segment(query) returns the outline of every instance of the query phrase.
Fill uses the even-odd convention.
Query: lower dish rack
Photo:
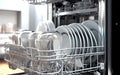
[[[95,72],[99,70],[103,70],[104,68],[104,53],[103,46],[99,46],[83,47],[77,47],[69,49],[65,48],[67,49],[50,50],[40,50],[35,48],[29,47],[24,47],[19,45],[13,44],[6,44],[5,47],[6,55],[5,59],[8,63],[10,68],[14,69],[19,68],[23,70],[30,75],[79,75],[83,73],[91,72]]]

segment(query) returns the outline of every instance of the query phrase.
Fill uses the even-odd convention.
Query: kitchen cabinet
[[[0,15],[0,17],[4,16],[5,16],[5,19],[6,18],[8,18],[6,22],[3,21],[5,21],[2,17],[2,21],[1,19],[0,22],[1,25],[1,21],[5,22],[3,24],[11,21],[11,22],[16,24],[19,30],[20,29],[29,29],[29,6],[28,2],[20,0],[10,0],[12,1],[6,0],[0,0],[0,14],[2,14],[4,15]],[[6,16],[5,15],[5,14],[6,13],[8,16],[9,17]],[[4,13],[2,12],[5,12]]]

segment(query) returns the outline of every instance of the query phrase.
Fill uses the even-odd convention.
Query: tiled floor
[[[13,70],[9,68],[7,62],[3,60],[0,60],[0,75],[5,75],[18,73],[25,72],[23,71],[22,70],[17,68],[16,70]]]

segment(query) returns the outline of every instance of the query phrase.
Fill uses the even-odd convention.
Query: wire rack
[[[27,1],[31,4],[43,4],[52,3],[61,2],[65,0],[29,0]]]
[[[63,75],[77,75],[81,73],[84,73],[93,71],[97,71],[99,69],[104,69],[104,66],[101,66],[101,62],[103,65],[104,61],[104,53],[103,46],[99,46],[83,47],[78,47],[69,49],[65,48],[67,49],[50,50],[40,50],[35,48],[29,47],[24,47],[19,45],[11,44],[7,44],[5,45],[6,51],[6,55],[5,60],[9,63],[9,67],[13,69],[19,68],[23,70],[30,75]],[[70,53],[64,53],[67,52],[70,51]]]

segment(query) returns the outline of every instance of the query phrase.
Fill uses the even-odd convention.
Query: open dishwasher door
[[[4,44],[7,43],[12,43],[12,41],[9,37],[12,35],[10,34],[0,34],[0,59],[4,59],[5,55],[5,49]]]

